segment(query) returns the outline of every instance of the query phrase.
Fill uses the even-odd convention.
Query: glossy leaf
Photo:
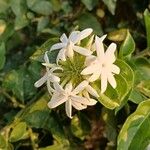
[[[143,150],[148,146],[149,142],[150,132],[147,131],[150,131],[150,100],[146,100],[139,105],[137,109],[133,114],[128,117],[119,134],[118,140],[118,144],[117,149],[120,150],[132,150],[134,149],[139,150],[143,149]]]
[[[129,31],[127,30],[126,38],[125,39],[120,48],[119,53],[119,57],[122,58],[126,57],[130,55],[134,52],[135,48],[135,43]]]
[[[28,137],[27,126],[25,122],[21,122],[19,123],[15,126],[14,127],[10,135],[9,140],[10,142],[14,142],[18,141],[22,139],[26,139]]]
[[[109,33],[108,32],[107,38],[112,41],[116,42],[120,42],[124,40],[125,40],[127,32],[127,29],[121,29],[113,31]]]
[[[144,18],[146,30],[147,38],[147,47],[149,47],[150,49],[150,13],[147,8],[144,12]]]

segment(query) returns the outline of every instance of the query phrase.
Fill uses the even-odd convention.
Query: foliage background
[[[75,0],[0,0],[0,115],[0,149],[5,150],[9,150],[13,149],[18,150],[30,149],[37,150],[84,149],[96,149],[105,150],[117,149],[117,139],[119,132],[127,117],[135,111],[139,103],[142,102],[150,97],[150,63],[149,59],[150,53],[150,16],[148,10],[145,13],[146,27],[143,14],[146,8],[150,10],[150,4],[148,0]],[[126,32],[130,32],[129,44],[125,45],[125,49],[132,50],[126,54],[133,54],[132,58],[125,60],[133,69],[135,73],[135,85],[128,100],[120,111],[116,114],[111,110],[105,108],[99,103],[95,106],[81,112],[75,112],[75,117],[71,120],[66,117],[63,107],[53,110],[47,109],[47,104],[49,97],[44,87],[37,89],[34,86],[34,82],[38,80],[44,72],[40,62],[43,60],[41,56],[55,41],[55,37],[59,36],[63,33],[69,33],[73,30],[77,29],[81,30],[88,27],[92,27],[96,35],[108,34],[106,43],[115,42],[120,46],[124,40],[128,40]],[[141,132],[147,132],[147,137],[141,135],[143,142],[145,139],[150,142],[150,128],[148,131],[148,124],[150,127],[150,105],[144,104],[148,106],[146,114],[146,127],[141,128]],[[135,150],[134,144],[139,141],[135,138],[130,146],[118,148],[124,150],[126,149]],[[51,61],[55,61],[55,54],[51,56]],[[143,144],[136,149],[142,150]],[[138,130],[137,135],[139,135]]]

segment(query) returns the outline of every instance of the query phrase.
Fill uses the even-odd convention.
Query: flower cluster
[[[51,47],[50,51],[59,50],[56,60],[56,64],[50,64],[47,52],[45,52],[44,59],[45,63],[41,63],[46,67],[46,72],[44,76],[35,83],[35,87],[39,87],[46,82],[49,93],[51,95],[51,99],[47,106],[50,108],[54,108],[64,103],[65,103],[65,107],[66,113],[68,117],[72,118],[72,107],[78,110],[81,110],[87,108],[87,106],[95,105],[99,96],[98,92],[92,87],[91,83],[97,80],[101,81],[100,89],[101,87],[101,93],[104,93],[106,91],[108,83],[115,89],[117,85],[114,75],[120,73],[120,68],[114,64],[116,58],[115,54],[116,48],[116,43],[111,43],[108,47],[106,51],[105,51],[103,42],[107,35],[100,37],[91,35],[93,30],[89,28],[82,31],[74,31],[70,34],[68,38],[64,33],[60,38],[60,43],[55,44]],[[82,58],[83,63],[80,63],[80,58]],[[81,80],[78,80],[80,76]],[[88,41],[85,42],[86,38]],[[76,62],[75,60],[76,57]]]

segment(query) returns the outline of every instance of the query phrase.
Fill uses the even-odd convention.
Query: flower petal
[[[57,43],[55,44],[51,47],[50,51],[58,49],[61,49],[67,45],[64,43]]]
[[[88,99],[81,96],[73,95],[75,96],[71,96],[72,101],[74,101],[85,105],[89,105],[89,100]]]
[[[107,87],[107,75],[104,71],[101,75],[101,93],[104,93],[106,91]]]
[[[54,89],[52,88],[50,82],[51,84],[50,80],[46,80],[48,81],[46,83],[49,94],[52,95],[52,92],[54,92]]]
[[[35,88],[36,87],[39,87],[43,85],[46,81],[48,77],[47,74],[47,72],[44,76],[34,83]]]
[[[111,73],[109,73],[108,76],[108,81],[113,88],[116,88],[117,84],[113,74]]]
[[[47,54],[47,50],[44,55],[44,59],[46,63],[49,63],[49,59]]]
[[[54,82],[53,87],[54,85],[54,89],[58,92],[64,92],[64,89],[60,86],[58,82]]]
[[[112,63],[111,71],[116,74],[119,74],[120,72],[120,68],[117,66],[113,64]]]
[[[85,38],[90,35],[93,31],[93,29],[89,28],[88,28],[84,30],[79,33],[79,40],[78,38],[79,41]]]
[[[67,56],[72,59],[74,55],[73,46],[74,45],[70,42],[71,43],[67,46],[66,50],[67,48],[66,52],[66,56]]]
[[[88,81],[85,80],[81,82],[72,92],[73,94],[77,94],[83,90],[84,90],[84,88],[88,85]]]
[[[48,104],[49,109],[50,108],[54,108],[62,104],[67,101],[67,97],[63,95],[57,94],[54,93],[52,96],[52,97],[49,103]]]
[[[50,68],[55,66],[55,64],[49,63],[42,63],[42,65]]]
[[[108,47],[105,53],[105,57],[110,61],[107,62],[112,63],[116,60],[116,58],[114,53],[116,50],[116,44],[115,43],[111,43]]]
[[[100,72],[94,72],[93,75],[92,74],[88,80],[90,81],[88,82],[93,82],[97,80],[100,76],[101,72],[101,70],[98,71]]]
[[[92,55],[88,56],[87,55],[85,62],[85,66],[90,66],[88,65],[92,64],[92,61],[93,63],[96,59],[96,56]]]
[[[56,61],[58,65],[59,60],[66,61],[66,57],[65,54],[66,50],[65,49],[61,49],[58,54],[57,57]]]
[[[60,78],[55,75],[51,74],[49,77],[50,82],[60,82]]]
[[[104,35],[104,37],[103,35],[100,39],[97,35],[95,38],[95,43],[97,55],[99,58],[103,58],[104,56],[104,48],[103,41],[106,37],[108,35]]]
[[[72,119],[72,103],[70,99],[66,101],[65,106],[67,116]]]
[[[86,49],[79,46],[73,46],[73,50],[82,55],[87,56],[91,55],[92,53],[92,51]]]
[[[60,38],[60,41],[63,43],[67,43],[68,41],[68,39],[65,33],[64,32]]]
[[[71,82],[70,81],[67,85],[66,83],[65,90],[67,93],[71,93],[71,92],[73,88],[73,87]]]
[[[88,105],[91,106],[95,105],[97,102],[95,99],[90,98],[89,100],[88,98],[89,102]]]
[[[97,64],[91,64],[91,65],[82,70],[81,75],[86,75],[91,74],[97,71]]]
[[[98,93],[97,92],[92,86],[88,85],[86,88],[87,91],[93,96],[97,98],[99,97]]]
[[[71,33],[69,37],[69,40],[75,44],[79,41],[79,39],[78,41],[80,31],[75,31],[71,32]]]
[[[63,70],[63,68],[59,67],[56,66],[56,67],[51,68],[50,71],[52,73],[56,70]]]
[[[73,101],[72,100],[72,105],[75,109],[80,110],[88,108],[87,107],[87,105],[83,105],[80,103]]]

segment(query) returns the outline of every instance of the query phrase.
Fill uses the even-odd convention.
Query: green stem
[[[31,143],[33,150],[38,150],[38,144],[36,144],[35,139],[36,141],[36,137],[34,133],[33,133],[31,128],[29,128],[28,132],[29,130],[29,132]]]
[[[12,102],[15,107],[25,108],[25,105],[19,103],[15,98],[10,96],[7,92],[1,89],[0,88],[0,93],[1,93]]]

